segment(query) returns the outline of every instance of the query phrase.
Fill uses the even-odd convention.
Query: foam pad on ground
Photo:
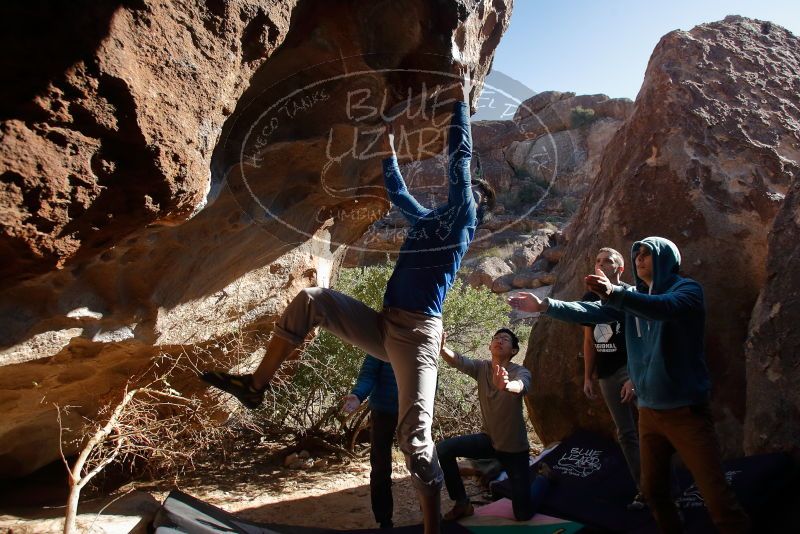
[[[556,479],[539,510],[544,513],[583,523],[589,527],[629,533],[643,533],[656,532],[656,527],[649,510],[630,511],[626,508],[637,491],[618,444],[609,438],[587,431],[579,431],[563,441],[543,458],[534,463],[531,468],[534,473],[541,460],[552,466]],[[786,487],[793,475],[789,456],[785,454],[768,454],[737,459],[724,463],[725,473],[742,504],[758,525],[765,513],[763,508],[773,502],[778,494]],[[686,521],[685,526],[688,533],[708,532],[713,528],[706,509],[689,473],[682,469],[677,469],[679,493],[678,501]],[[511,489],[508,480],[492,486],[495,496],[510,497]]]

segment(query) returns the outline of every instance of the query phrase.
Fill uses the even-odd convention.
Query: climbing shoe
[[[227,373],[218,371],[204,372],[200,377],[203,381],[218,389],[227,392],[235,397],[246,407],[250,409],[257,409],[263,402],[264,394],[266,389],[257,389],[253,387],[252,382],[253,378],[251,374],[241,375],[234,375]]]

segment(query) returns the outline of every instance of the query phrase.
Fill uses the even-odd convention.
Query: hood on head
[[[655,294],[662,293],[672,286],[679,270],[681,259],[678,247],[670,240],[660,237],[648,237],[634,243],[631,250],[631,262],[633,266],[633,273],[637,289],[641,291],[647,292],[647,285],[638,277],[635,266],[635,258],[639,248],[643,244],[648,246],[651,250],[653,270],[653,285],[650,293]]]

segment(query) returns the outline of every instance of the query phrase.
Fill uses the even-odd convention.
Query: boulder
[[[583,136],[575,130],[565,130],[550,135],[513,143],[506,149],[506,156],[510,165],[518,172],[548,184],[553,182],[562,174],[571,174],[581,164],[586,160]]]
[[[538,277],[539,282],[544,286],[554,285],[556,281],[556,275],[552,272],[547,272]]]
[[[491,256],[480,259],[474,269],[467,277],[466,282],[471,286],[475,288],[483,287],[492,288],[495,281],[502,276],[510,274],[512,271],[508,264],[503,259]]]
[[[3,88],[2,143],[0,150],[2,166],[3,231],[0,235],[0,250],[5,259],[0,267],[0,286],[5,287],[67,265],[73,259],[86,258],[123,243],[127,237],[150,224],[179,224],[203,208],[208,190],[212,154],[223,126],[255,72],[286,38],[295,1],[284,0],[268,6],[249,0],[235,0],[223,3],[174,6],[150,1],[120,8],[116,3],[80,2],[76,5],[53,5],[44,10],[12,3],[2,5],[2,19],[15,22],[3,35],[3,46],[10,53],[5,63],[15,84]]]
[[[549,247],[544,250],[542,256],[545,259],[552,265],[558,264],[564,256],[565,250],[564,246],[552,246],[554,247]]]
[[[546,273],[539,271],[524,270],[515,274],[511,283],[512,287],[518,289],[533,288],[537,288],[544,285],[540,280]]]
[[[572,98],[576,96],[574,92],[563,92],[550,90],[538,93],[523,102],[518,108],[513,118],[514,122],[521,122],[544,109],[560,101]]]
[[[653,52],[632,113],[605,147],[600,170],[571,224],[569,242],[555,274],[559,277],[553,288],[554,297],[572,301],[583,294],[583,277],[592,270],[591,256],[602,246],[610,246],[628,255],[633,241],[653,234],[674,240],[682,252],[684,273],[703,284],[707,311],[706,330],[707,359],[713,383],[712,405],[724,455],[743,453],[743,426],[748,407],[744,344],[754,304],[767,279],[766,259],[769,232],[793,175],[797,176],[800,153],[800,113],[795,105],[800,67],[800,46],[796,37],[777,25],[740,17],[728,17],[723,21],[700,25],[689,31],[673,31],[662,38]],[[546,442],[564,437],[579,426],[608,429],[610,422],[591,416],[580,387],[581,368],[579,327],[544,318],[535,324],[525,363],[534,372],[534,381],[541,384],[529,398],[529,412],[538,435]],[[776,396],[787,393],[776,387]]]
[[[533,265],[533,264],[538,257],[538,253],[531,248],[525,247],[515,249],[510,259],[510,260],[514,267],[517,271],[526,269]]]
[[[603,118],[592,122],[587,126],[559,131],[551,134],[514,142],[506,149],[505,154],[509,165],[518,176],[523,176],[547,189],[550,195],[568,195],[574,198],[582,198],[592,179],[597,175],[603,150],[622,123],[619,119]]]
[[[482,161],[488,157],[490,153],[500,148],[506,147],[515,141],[527,138],[514,120],[495,120],[493,121],[476,121],[473,125],[472,133],[473,137],[473,149],[474,153],[478,154]]]
[[[796,326],[800,311],[800,239],[800,181],[796,175],[792,186],[776,218],[770,235],[766,267],[766,282],[759,295],[750,319],[748,339],[745,346],[746,364],[746,414],[744,423],[744,449],[749,454],[791,450],[797,458],[800,445],[800,337]]]
[[[515,250],[510,259],[516,270],[518,271],[530,268],[543,253],[546,250],[548,250],[552,243],[551,238],[555,232],[551,229],[547,228],[543,228],[535,231],[535,233],[529,237],[522,243],[522,247]]]
[[[527,115],[516,122],[525,139],[536,139],[545,135],[552,135],[561,131],[578,128],[589,125],[598,119],[609,118],[619,121],[624,121],[629,117],[633,109],[633,103],[628,99],[611,99],[606,95],[599,94],[595,95],[583,95],[573,96],[555,101],[533,113],[523,113],[519,116]],[[524,101],[521,107],[525,106]]]
[[[405,164],[443,150],[451,103],[428,98],[433,85],[458,83],[449,74],[455,60],[467,66],[480,87],[510,16],[510,2],[482,0],[477,2],[405,0],[377,6],[366,0],[347,3],[245,0],[164,2],[145,0],[120,4],[88,2],[39,9],[18,3],[3,3],[0,18],[15,22],[2,36],[6,71],[16,82],[2,87],[0,162],[2,212],[0,294],[0,477],[22,475],[58,458],[58,427],[53,406],[80,406],[64,418],[66,455],[76,451],[84,418],[91,420],[132,378],[143,375],[159,358],[202,352],[207,366],[231,367],[233,351],[219,349],[234,332],[246,339],[266,335],[291,298],[305,286],[329,286],[346,247],[387,211],[379,154],[372,149],[386,113],[395,114]],[[198,392],[200,383],[189,373],[174,380],[186,396]]]
[[[515,276],[512,272],[499,277],[492,284],[490,288],[492,292],[497,293],[507,293],[513,289],[512,281],[513,282]]]

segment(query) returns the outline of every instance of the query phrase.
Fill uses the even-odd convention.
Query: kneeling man
[[[519,350],[519,339],[510,329],[502,328],[495,333],[490,343],[491,361],[470,359],[453,351],[443,343],[440,354],[449,365],[474,378],[478,383],[478,394],[485,432],[446,439],[436,445],[437,453],[444,475],[445,484],[451,499],[455,501],[453,509],[444,516],[444,520],[455,520],[473,514],[473,509],[459,474],[457,457],[478,459],[487,458],[498,458],[511,480],[513,513],[517,520],[528,520],[535,514],[549,486],[550,469],[545,465],[531,486],[529,462],[529,445],[522,407],[523,397],[530,388],[531,374],[525,367],[510,362]]]

